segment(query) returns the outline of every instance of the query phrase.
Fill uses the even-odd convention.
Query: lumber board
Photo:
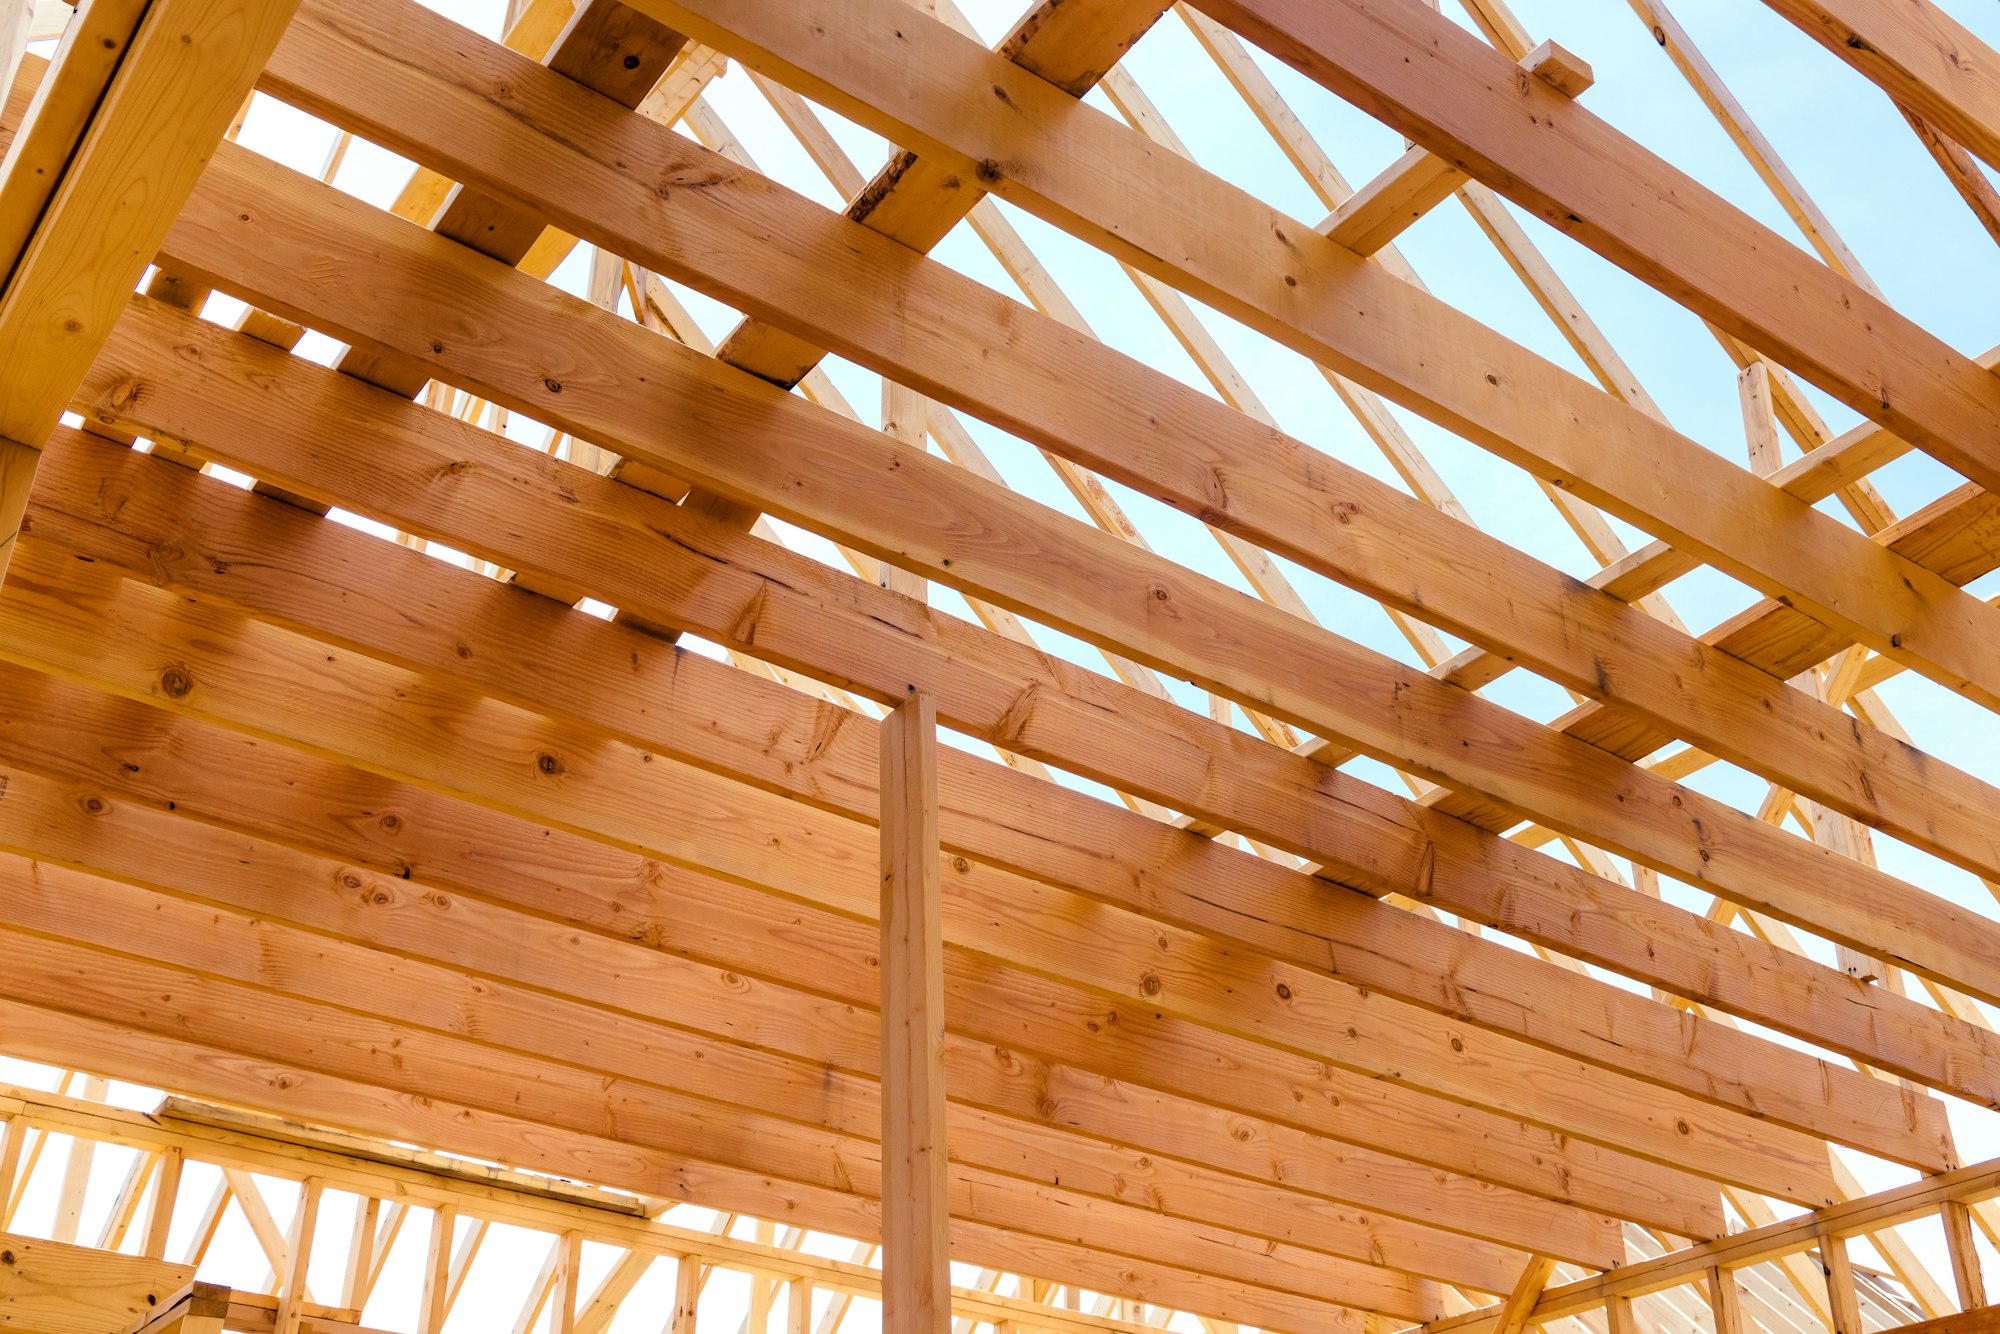
[[[1054,450],[1450,631],[1494,647],[1568,686],[1643,713],[1660,728],[1986,877],[2000,879],[2000,790],[1933,760],[1919,763],[1905,747],[1783,683],[1416,501],[941,267],[909,265],[907,251],[854,225],[844,245],[799,246],[796,263],[783,267],[761,240],[782,229],[804,238],[827,224],[826,213],[657,128],[631,123],[620,144],[648,170],[602,170],[603,155],[562,152],[564,142],[600,142],[614,131],[573,87],[549,79],[536,109],[546,142],[532,170],[515,143],[478,164],[453,161],[455,172],[483,166],[487,185],[537,189],[544,210],[587,199],[563,223],[772,320],[815,318],[841,351]],[[529,67],[488,43],[489,64],[450,60],[429,88],[410,87],[402,110],[346,91],[389,84],[363,75],[368,48],[315,24],[310,12],[274,63],[272,87],[320,112],[351,115],[371,135],[402,129],[398,147],[420,154],[414,135],[454,103],[468,109],[464,144],[498,139],[468,132],[474,119],[527,120]],[[1978,622],[1989,619],[2000,645],[2000,614],[1927,571],[1922,575]],[[648,180],[655,174],[706,183],[664,206]],[[988,356],[984,327],[1007,328],[1009,358]],[[1891,550],[1841,530],[1874,557],[1911,565]],[[506,108],[485,107],[481,88],[504,86]],[[859,306],[875,293],[873,320],[864,323]],[[874,551],[897,564],[914,554]],[[385,26],[397,0],[381,0]]]
[[[213,149],[296,8],[297,0],[191,0],[106,0],[70,27],[0,165],[0,268],[7,275],[0,296],[0,413],[0,576],[5,569],[35,469],[35,454],[58,419]]]
[[[35,845],[51,860],[92,861],[128,845],[111,836],[144,818],[136,802],[244,831],[271,844],[267,858],[284,848],[305,853],[298,884],[347,869],[367,893],[321,916],[319,895],[298,898],[284,917],[471,966],[488,941],[518,939],[538,917],[562,924],[547,950],[486,955],[514,960],[504,975],[546,989],[570,957],[600,965],[581,974],[587,995],[623,985],[673,1011],[692,1004],[687,990],[661,990],[681,975],[673,961],[612,949],[594,938],[644,942],[654,949],[735,963],[716,933],[689,934],[676,923],[737,921],[736,896],[709,877],[402,785],[123,700],[5,666],[0,671],[15,696],[40,702],[39,718],[61,711],[68,733],[25,717],[0,719],[10,759],[59,780],[113,795],[93,858],[62,839],[77,815],[47,822]],[[1165,1107],[1180,1132],[1180,1158],[1147,1140],[1129,1093],[1097,1113],[1089,1085],[1040,1062],[1030,1066],[1059,1102],[1025,1102],[1027,1131],[998,1114],[964,1114],[1015,1148],[1007,1158],[970,1160],[1050,1185],[1062,1181],[1109,1198],[1230,1200],[1244,1181],[1305,1193],[1297,1233],[1278,1205],[1267,1210],[1264,1228],[1285,1228],[1278,1241],[1316,1235],[1326,1245],[1360,1227],[1389,1265],[1420,1273],[1440,1262],[1418,1235],[1406,1250],[1389,1234],[1376,1239],[1368,1219],[1406,1219],[1477,1236],[1528,1238],[1595,1267],[1615,1263],[1621,1251],[1613,1221],[1376,1153],[1269,1127],[1246,1139],[1232,1133],[1248,1122],[1189,1115],[1186,1103]],[[1076,1134],[1062,1154],[1052,1153],[1042,1127]],[[296,794],[283,806],[250,798],[274,791]],[[744,935],[757,952],[774,948],[767,934]],[[379,923],[356,917],[356,905],[381,908]],[[527,914],[526,920],[485,910],[486,902]],[[1367,1213],[1327,1209],[1327,1201],[1349,1202]],[[782,969],[788,955],[780,951],[761,966]],[[556,973],[519,967],[545,958]],[[739,986],[726,993],[733,1009],[743,1006]],[[972,1153],[983,1141],[969,1138],[958,1145]],[[1447,1244],[1481,1251],[1443,1233]],[[699,917],[678,906],[704,905]]]
[[[327,529],[79,434],[61,437],[33,532],[112,568],[428,674],[459,678],[489,694],[764,787],[863,820],[874,800],[864,722],[695,656],[663,653],[634,631],[566,618],[526,601],[495,596],[472,577],[342,528]],[[1940,1111],[1882,1085],[1355,895],[1327,903],[1321,887],[1299,875],[994,764],[953,753],[945,762],[951,849],[1017,869],[1076,893],[1316,971],[1326,968],[1344,981],[1745,1112],[1880,1147],[1879,1126],[1912,1121],[1941,1140]],[[1425,1032],[1440,1044],[1476,1042],[1417,1017],[1387,1021],[1408,1038]],[[621,688],[588,695],[541,685],[549,674],[569,682],[620,681]],[[671,675],[632,672],[637,659],[671,658]],[[540,646],[534,657],[485,651],[491,642]],[[1597,1009],[1593,1028],[1565,1035],[1560,1024]],[[379,586],[400,590],[393,608],[368,597]],[[414,607],[424,607],[429,634],[410,635]],[[1422,960],[1455,959],[1448,982]],[[1506,997],[1490,1010],[1454,997]],[[1111,857],[1130,869],[1114,880],[1103,874]],[[1851,1125],[1842,1131],[1825,1113],[1831,1106]],[[1521,1023],[1524,1004],[1545,1017]]]
[[[417,354],[488,398],[740,499],[756,499],[790,520],[1178,676],[1430,779],[1510,799],[1548,825],[1753,908],[1978,994],[2000,994],[2000,927],[1938,898],[1481,700],[912,449],[292,174],[231,152],[221,156],[168,242],[178,260],[255,303],[366,343],[406,340],[408,323],[444,330]],[[396,256],[397,302],[362,298],[333,256],[358,267]],[[703,441],[660,437],[647,423],[682,418],[703,423]],[[534,352],[523,356],[497,330],[541,329]],[[310,232],[317,261],[303,272],[285,249]],[[460,334],[473,312],[495,332],[472,339]],[[557,347],[587,330],[589,347]]]
[[[627,1079],[613,1079],[549,1059],[512,1056],[352,1009],[340,1009],[81,944],[0,928],[0,953],[9,963],[0,987],[16,1001],[37,984],[66,1011],[99,1018],[129,1008],[135,987],[168,999],[135,1023],[241,1053],[282,1060],[283,1028],[320,1034],[311,1065],[332,1073],[433,1096],[453,1096],[549,1124],[671,1150],[680,1145],[752,1135],[774,1157],[787,1148],[803,1173],[809,1157],[823,1182],[846,1170],[863,1173],[867,1151],[854,1138],[812,1135],[774,1117],[679,1096]],[[1029,1271],[1062,1273],[1066,1266],[1146,1300],[1302,1331],[1320,1319],[1347,1325],[1343,1309],[1318,1298],[1202,1273],[1126,1252],[1093,1264],[1085,1247],[1047,1233],[1022,1235],[1012,1247],[1062,1258],[1063,1265],[1032,1264]],[[1376,1301],[1421,1319],[1429,1304],[1411,1300],[1413,1284],[1395,1282],[1386,1271],[1325,1259],[1312,1266],[1325,1284],[1349,1282]],[[984,1228],[973,1226],[959,1249],[976,1263]],[[1015,1197],[981,1192],[978,1199],[1001,1205]],[[126,929],[144,929],[145,909]]]
[[[1992,611],[1649,416],[1608,395],[1101,114],[1082,109],[935,21],[910,20],[900,0],[843,0],[835,23],[816,0],[743,7],[724,0],[647,0],[647,7],[756,69],[896,140],[993,174],[988,189],[1417,413],[1750,584],[1913,664],[1931,654],[1953,658],[1918,668],[1945,686],[1991,704],[1981,677],[2000,683],[1991,637],[1972,631]],[[1505,67],[1491,77],[1509,90],[1522,80],[1569,108],[1568,100],[1442,17],[1424,15]],[[826,40],[805,40],[808,8],[823,26]],[[1971,389],[1991,378],[1969,361]],[[948,400],[950,386],[923,386]]]
[[[1668,976],[1714,1002],[1791,1032],[1840,1044],[1844,1023],[1869,1056],[1956,1088],[1991,1063],[1978,1030],[1549,859],[1442,818],[1288,752],[900,600],[762,542],[722,532],[698,517],[506,445],[440,415],[406,410],[244,340],[148,303],[137,303],[101,373],[112,394],[143,384],[145,408],[184,435],[229,442],[238,467],[347,502],[407,530],[427,533],[507,564],[590,586],[610,603],[811,669],[827,670],[829,646],[853,645],[833,666],[848,683],[889,698],[915,675],[947,700],[958,726],[1186,808],[1194,807],[1314,856],[1335,858],[1373,892],[1402,891],[1460,908],[1478,899],[1498,908],[1507,926],[1648,978]],[[569,536],[522,504],[535,493],[547,497],[546,513],[600,512],[606,521]],[[1281,922],[1356,910],[1346,900],[1315,895],[1274,916]],[[341,419],[367,423],[366,448],[349,432],[327,430],[322,410],[337,403]],[[503,531],[546,540],[487,549],[482,535]],[[1361,958],[1404,952],[1363,937]],[[370,591],[360,586],[340,601],[349,608],[369,605]],[[1601,1037],[1622,1047],[1625,1029],[1606,1018]],[[1468,945],[1454,932],[1443,958],[1461,960]],[[650,577],[604,583],[604,574],[641,569]],[[981,821],[981,837],[1018,836]],[[794,733],[802,739],[821,736],[816,722]],[[1429,1002],[1460,1005],[1448,990]],[[1911,1041],[1891,1045],[1907,1023]],[[1007,853],[1016,866],[1031,848]]]
[[[1314,80],[1459,166],[1491,188],[1989,490],[2000,489],[2000,451],[1992,443],[1991,422],[2000,411],[2000,381],[1862,287],[1797,250],[1783,238],[1557,91],[1514,73],[1507,57],[1427,7],[1338,0],[1306,8],[1268,0],[1199,0],[1198,7]]]
[[[0,1233],[0,1329],[35,1334],[99,1334],[126,1327],[187,1285],[193,1277],[193,1267],[21,1235]]]
[[[1403,1067],[1425,1058],[1423,1075],[1386,1066],[1359,1042],[1393,1044],[1394,1032],[1347,1023],[1348,1047],[1303,1029],[1296,1043],[1240,1023],[1226,1001],[1245,984],[1175,962],[1204,955],[1177,934],[1098,908],[1090,913],[1107,934],[1100,951],[1068,929],[1022,930],[1031,917],[998,912],[1007,902],[1059,904],[1057,891],[956,858],[953,891],[955,937],[949,994],[952,1029],[978,1041],[1037,1054],[1167,1096],[1192,1096],[1213,1107],[1357,1143],[1397,1143],[1424,1162],[1591,1207],[1698,1216],[1704,1191],[1698,1172],[1803,1203],[1832,1198],[1824,1152],[1816,1140],[1757,1121],[1699,1108],[1663,1093],[1593,1107],[1584,1088],[1524,1081],[1496,1084],[1443,1041],[1405,1051]],[[336,755],[360,752],[363,765],[625,846],[648,857],[709,870],[861,916],[872,907],[873,841],[829,818],[628,747],[563,744],[540,717],[486,707],[475,730],[454,720],[472,700],[345,655],[224,615],[220,621],[124,580],[87,591],[74,558],[42,563],[34,546],[0,609],[7,652],[118,690]],[[1109,968],[1087,985],[1057,981],[1096,960],[1108,966],[1113,942],[1162,952],[1153,972],[1176,983],[1156,996]],[[1301,972],[1283,971],[1268,1004],[1288,1004],[1298,1024],[1347,996]],[[94,666],[58,646],[85,620],[112,627],[131,653],[115,664],[99,645]],[[225,621],[238,629],[226,658],[203,648]],[[1586,1120],[1589,1137],[1545,1128]],[[1442,1079],[1451,1085],[1451,1101],[1420,1088]],[[874,988],[864,983],[842,1000],[863,1005]],[[986,937],[960,943],[965,932],[984,920]]]
[[[2000,168],[2000,55],[1929,0],[1766,0],[1768,6],[1883,89],[1890,97],[1992,165]]]
[[[943,1334],[950,1326],[950,1238],[945,1067],[944,931],[939,868],[938,738],[935,700],[917,692],[893,709],[878,729],[881,774],[879,931],[881,947],[881,1092],[883,1326],[893,1334]]]

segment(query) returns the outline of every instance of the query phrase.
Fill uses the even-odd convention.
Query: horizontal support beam
[[[539,686],[537,672],[572,681],[602,679],[646,645],[632,633],[594,624],[570,626],[535,667],[451,651],[439,638],[413,639],[400,616],[357,619],[366,597],[327,598],[328,584],[398,588],[459,630],[454,637],[557,641],[531,605],[483,598],[477,579],[345,530],[316,531],[309,521],[121,449],[69,436],[34,532],[66,542],[102,565],[248,610],[260,617],[557,716],[570,715],[588,732],[604,727],[632,742],[865,821],[873,799],[865,723],[821,708],[745,674],[697,660],[678,663],[670,692],[638,711]],[[1943,1139],[1942,1107],[1908,1100],[1894,1087],[1793,1053],[1362,898],[1326,906],[1323,891],[1297,875],[1188,836],[1166,836],[1173,851],[1146,852],[1163,834],[1150,820],[956,752],[946,762],[949,841],[955,851],[1016,868],[1110,906],[1232,941],[1282,971],[1287,963],[1316,972],[1325,966],[1324,944],[1303,945],[1298,927],[1337,945],[1335,975],[1377,994],[1435,1007],[1441,999],[1430,968],[1390,960],[1451,959],[1459,988],[1526,999],[1551,1017],[1529,1024],[1509,1004],[1501,1031],[1731,1108],[1881,1149],[1893,1139],[1881,1127],[1909,1121],[1931,1142]],[[1493,1049],[1424,1015],[1391,1011],[1382,1020],[1397,1036],[1395,1065],[1413,1079],[1426,1064],[1410,1047],[1451,1048],[1480,1070],[1493,1063],[1537,1071],[1536,1086],[1560,1087],[1566,1077],[1536,1050],[1508,1044]],[[768,760],[775,735],[817,738],[811,782]],[[1617,1045],[1580,1033],[1565,1040],[1556,1016],[1601,1007]],[[999,846],[986,836],[995,809],[1052,836]],[[652,718],[765,719],[736,746],[729,725],[668,728]],[[1115,851],[1146,891],[1129,891],[1101,874],[1105,854]],[[1236,993],[1254,1009],[1265,989],[1246,977]],[[1287,982],[1300,999],[1321,993],[1307,975]],[[1102,850],[1086,862],[1061,854],[1062,844]],[[1602,1094],[1607,1086],[1578,1069],[1577,1084]],[[1175,991],[1155,990],[1154,1003],[1175,1009]],[[249,549],[265,553],[252,562],[221,554]],[[1214,901],[1223,884],[1233,885],[1226,908]],[[169,568],[157,556],[165,550],[183,553]]]
[[[366,1197],[401,1200],[422,1208],[455,1207],[462,1215],[544,1232],[583,1231],[592,1240],[744,1273],[804,1279],[818,1289],[879,1298],[879,1270],[667,1223],[551,1198],[546,1192],[513,1189],[497,1184],[478,1186],[354,1153],[337,1152],[293,1138],[278,1118],[237,1117],[231,1128],[199,1124],[178,1116],[150,1115],[17,1087],[0,1087],[0,1117],[58,1133],[153,1152],[177,1148],[186,1158],[286,1180],[322,1179],[330,1187]],[[1150,1326],[966,1288],[952,1289],[953,1312],[984,1322],[1017,1321],[1054,1334],[1146,1334]]]
[[[1830,1206],[1805,1214],[1635,1263],[1611,1274],[1546,1289],[1526,1319],[1532,1325],[1591,1311],[1613,1297],[1631,1298],[1700,1280],[1709,1269],[1734,1270],[1854,1235],[1891,1226],[1938,1210],[1946,1201],[1977,1202],[2000,1194],[2000,1162],[1987,1161]],[[1493,1334],[1499,1324],[1499,1313],[1488,1309],[1430,1323],[1426,1334]]]
[[[169,243],[177,261],[256,303],[363,343],[403,339],[411,322],[441,331],[420,355],[477,393],[729,495],[760,498],[786,518],[1239,700],[1410,771],[1511,799],[1547,824],[1751,907],[1979,994],[2000,989],[2000,927],[1924,892],[1458,690],[797,398],[300,178],[235,152],[221,158]],[[405,276],[397,307],[361,295],[359,275],[392,253]],[[681,418],[703,421],[715,436],[698,449],[640,424]],[[980,515],[979,533],[950,520],[911,544],[911,515]],[[459,335],[473,290],[479,317],[496,331],[473,340]],[[501,330],[541,329],[537,352],[524,358]],[[614,355],[624,369],[559,379],[542,366],[605,367]],[[133,398],[123,385],[90,408],[116,413]],[[590,329],[591,350],[555,346],[569,329]],[[309,233],[316,262],[304,268],[290,252]],[[1851,720],[1839,719],[1824,737],[1856,737]],[[1783,687],[1764,698],[1775,708],[1797,693]],[[356,273],[336,282],[335,254]]]
[[[157,345],[135,338],[106,369],[107,384],[145,384],[144,404],[177,434],[224,442],[236,467],[342,501],[392,523],[592,592],[654,623],[686,626],[726,642],[743,635],[745,607],[758,609],[745,648],[813,671],[847,672],[851,663],[884,662],[879,688],[900,690],[918,664],[893,660],[911,637],[890,628],[910,612],[905,602],[750,538],[720,533],[680,509],[549,462],[436,414],[398,408],[314,367],[159,308],[140,305],[131,327],[159,323]],[[1218,793],[1210,755],[1230,754],[1229,776],[1270,774],[1270,792],[1294,794],[1268,811],[1325,828],[1325,838],[1307,839],[1267,818],[1252,822],[1280,842],[1339,851],[1377,878],[1402,855],[1383,836],[1415,808],[1262,742],[1076,670],[1049,675],[1060,664],[928,611],[924,634],[946,650],[916,673],[948,699],[961,727],[1177,802],[1195,795],[1263,803],[1254,782]],[[1613,964],[1640,971],[1683,958],[1672,942],[1691,929],[1728,953],[1690,959],[1687,974],[1732,1009],[1747,995],[1769,995],[1752,1013],[1789,1031],[1839,1042],[1839,1023],[1862,1020],[1871,1060],[1915,1069],[1884,1044],[1913,1022],[1911,1053],[1927,1053],[1922,1075],[1959,1080],[1986,1067],[1986,1034],[1894,996],[1543,858],[1489,837],[1484,849],[1516,863],[1466,862],[1463,883],[1531,913],[1522,923],[1534,935],[1538,922],[1631,924],[1633,951]],[[1093,815],[1098,849],[1110,828],[1129,829],[1135,870],[1153,884],[1173,865],[1194,866],[1219,857],[1217,883],[1253,876],[1275,896],[1240,913],[1186,900],[1189,925],[1230,936],[1253,930],[1259,945],[1288,954],[1302,947],[1282,922],[1312,922],[1315,934],[1343,942],[1353,980],[1482,1022],[1475,998],[1556,987],[1564,998],[1548,1011],[1580,1019],[1607,1004],[1622,1012],[1591,1021],[1572,1049],[1582,1055],[1603,1042],[1629,1065],[1647,1017],[1664,1012],[1461,934],[1313,888],[1266,863],[1178,837],[1167,856],[1144,851],[1163,831],[1120,811]],[[1060,849],[1022,841],[1016,825],[996,825],[980,811],[1045,809],[1044,828],[1072,823],[1077,801],[1048,786],[1007,777],[1006,787],[965,806],[971,847],[1012,845],[1004,859],[1024,868]],[[682,753],[796,790],[797,778],[774,764],[768,738],[759,733],[734,750],[699,752],[728,737],[705,729],[680,743]],[[1421,878],[1382,885],[1430,898],[1462,881],[1456,868],[1468,851],[1445,822],[1423,833]],[[286,578],[255,598],[273,616],[315,605],[317,584]],[[364,451],[329,434],[311,404],[338,408],[386,446]],[[557,536],[575,493],[620,522],[583,535]],[[1355,801],[1353,817],[1333,824],[1298,804],[1297,793]],[[1704,1055],[1712,1038],[1687,1041],[1684,1026],[1700,1022],[1675,1014],[1657,1041]],[[279,574],[276,563],[228,563],[228,577],[203,575],[196,561],[182,578],[242,584],[253,567]],[[1489,960],[1520,978],[1438,989],[1435,977],[1480,978]],[[387,620],[368,634],[376,649],[415,662],[391,644],[406,630]],[[407,558],[398,577],[430,586],[447,575]],[[1389,959],[1450,958],[1442,972],[1390,970]],[[485,547],[493,516],[505,513],[505,531],[524,536],[501,550]],[[337,604],[341,618],[373,604],[366,579]],[[1159,785],[1178,770],[1163,759],[1199,755],[1185,788]],[[722,697],[680,710],[688,716],[732,717],[736,710]],[[1598,894],[1598,908],[1579,919],[1558,889]],[[785,733],[801,742],[822,735],[825,724],[804,716]],[[673,679],[691,691],[710,669],[691,662]],[[488,675],[482,687],[521,698],[522,683]],[[1071,884],[1102,880],[1100,853],[1078,871]],[[603,582],[604,571],[648,569],[650,578]],[[1546,910],[1522,894],[1538,884],[1555,896]],[[579,658],[568,675],[587,680],[598,670]],[[251,387],[266,382],[291,386],[275,399]],[[196,359],[160,357],[165,348],[198,349]],[[656,722],[645,723],[647,745],[663,742]],[[1483,1022],[1519,1017],[1511,1004]],[[141,536],[141,546],[171,538],[163,531]],[[650,529],[671,536],[655,542],[637,537]],[[1937,1060],[1968,1042],[1963,1058]],[[447,493],[425,481],[453,478]],[[148,509],[134,496],[133,523]],[[830,767],[845,746],[815,762]],[[1019,708],[1023,684],[1034,709]],[[1562,935],[1564,947],[1592,941]],[[270,545],[288,550],[301,536]],[[724,570],[742,580],[724,587]]]

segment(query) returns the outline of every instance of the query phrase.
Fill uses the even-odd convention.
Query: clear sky
[[[2000,256],[1890,104],[1875,88],[1754,0],[1672,0],[1675,14],[1895,307],[1969,355],[2000,342],[1994,301]],[[1626,4],[1616,0],[1517,0],[1517,12],[1535,39],[1554,37],[1592,63],[1597,78],[1582,103],[1791,239],[1798,233]],[[1733,367],[1694,317],[1552,230],[1522,221],[1679,431],[1736,461],[1746,454]],[[1309,223],[1325,211],[1172,14],[1142,41],[1125,64],[1203,165]],[[1406,234],[1400,248],[1435,293],[1578,374],[1588,374],[1456,201],[1445,204]],[[1481,527],[1579,577],[1596,567],[1526,475],[1406,413],[1404,424]],[[1001,206],[1106,342],[1194,385],[1208,386],[1114,263],[1032,217]],[[1286,430],[1390,482],[1396,478],[1320,377],[1295,355],[1209,311],[1204,320]],[[1918,745],[1989,782],[2000,782],[2000,718],[1907,673],[1880,690]],[[1265,69],[1350,182],[1362,183],[1403,152],[1403,140],[1271,60]],[[711,86],[707,98],[768,173],[833,208],[841,202],[739,70]],[[1334,630],[1408,662],[1414,655],[1376,607],[1316,576],[1288,568],[1318,617]],[[536,1267],[541,1254],[515,1237],[492,1242],[452,1328],[463,1331],[513,1319],[500,1277]],[[316,174],[334,132],[261,97],[242,141]],[[1197,526],[1154,502],[1118,493],[1156,548],[1241,588],[1242,580]],[[1879,836],[1881,865],[1911,882],[1992,915],[1996,905],[1973,877]],[[1078,509],[1031,450],[983,425],[967,422],[1015,487],[1073,514]],[[1751,602],[1749,590],[1709,572],[1680,581],[1669,593],[1686,623],[1701,631]],[[1874,478],[1895,512],[1906,515],[1958,484],[1959,478],[1914,454]],[[383,203],[400,187],[408,165],[366,145],[353,147],[335,183]],[[963,226],[936,251],[939,258],[1013,296],[1012,283]],[[1492,693],[1503,703],[1544,720],[1568,707],[1559,690],[1518,673]],[[217,1278],[253,1284],[263,1265],[239,1219],[216,1246]],[[422,1243],[406,1239],[369,1321],[394,1326],[390,1302],[411,1292]],[[1754,810],[1763,782],[1719,764],[1692,784]],[[1017,19],[1022,0],[964,0],[972,22],[990,43]],[[432,6],[485,33],[498,32],[503,0],[431,0]],[[2000,47],[2000,7],[1987,0],[1938,0],[1955,17]],[[1967,1160],[2000,1154],[1993,1117],[1968,1112],[1956,1121]],[[865,173],[889,151],[879,138],[828,115],[836,134]],[[879,398],[874,376],[836,360],[828,368],[850,401],[869,414]],[[728,330],[733,313],[683,288],[680,292],[712,338]],[[704,1306],[703,1334],[734,1334],[741,1295]],[[1058,634],[1037,632],[1044,645],[1099,667],[1095,654]],[[1849,410],[1818,394],[1815,403],[1836,431],[1857,420]],[[650,1325],[652,1303],[631,1302],[620,1333]],[[0,1064],[0,1077],[46,1085],[45,1073]],[[556,280],[579,290],[585,266],[574,256]],[[1353,771],[1402,790],[1386,769],[1362,761]],[[1871,1185],[1889,1184],[1899,1173],[1857,1163]],[[648,1282],[663,1302],[671,1281],[663,1264]],[[327,359],[335,348],[317,337],[301,350]],[[866,1334],[873,1313],[859,1310],[848,1327]],[[939,606],[964,612],[955,594],[935,591]],[[1984,597],[2000,593],[2000,576],[1973,586]],[[131,1105],[149,1105],[150,1093],[123,1090]],[[338,1287],[332,1270],[316,1277],[323,1293]],[[814,1248],[845,1258],[845,1246],[829,1241]]]

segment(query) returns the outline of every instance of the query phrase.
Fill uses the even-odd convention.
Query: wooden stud
[[[148,1258],[163,1259],[174,1216],[184,1167],[184,1152],[175,1146],[161,1151],[159,1170],[155,1177],[142,1251]]]
[[[450,1285],[450,1264],[453,1252],[453,1238],[459,1210],[449,1204],[433,1208],[418,1320],[418,1334],[441,1334],[449,1309]]]
[[[943,942],[939,901],[936,706],[931,696],[917,691],[888,715],[881,727],[881,935],[883,1082],[882,1108],[884,1328],[891,1334],[944,1334],[950,1323],[949,1240],[943,1044]]]
[[[274,1320],[274,1334],[299,1334],[308,1301],[307,1275],[312,1247],[315,1239],[324,1184],[319,1178],[308,1178],[302,1183],[293,1221],[288,1233],[286,1263],[276,1288],[278,1303]]]
[[[1713,1265],[1705,1274],[1705,1292],[1711,1311],[1715,1334],[1747,1334],[1741,1295],[1734,1271]]]
[[[1987,1306],[1987,1291],[1972,1225],[1972,1216],[1969,1207],[1960,1200],[1947,1200],[1940,1207],[1940,1217],[1944,1230],[1955,1289],[1962,1311]]]
[[[1820,1240],[1820,1254],[1825,1272],[1832,1334],[1865,1334],[1853,1269],[1846,1238],[1838,1235],[1823,1234]]]
[[[1531,1316],[1554,1269],[1556,1261],[1551,1257],[1538,1254],[1531,1256],[1511,1291],[1499,1308],[1494,1334],[1522,1334],[1529,1324]]]
[[[683,1255],[677,1258],[673,1304],[668,1323],[667,1334],[695,1334],[701,1282],[701,1265],[693,1256]]]

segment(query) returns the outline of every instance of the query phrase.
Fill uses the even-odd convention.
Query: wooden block
[[[1521,60],[1523,68],[1569,98],[1577,98],[1594,83],[1594,74],[1589,64],[1579,56],[1552,40],[1543,42]]]
[[[0,1330],[34,1331],[38,1334],[102,1334],[142,1321],[192,1281],[192,1267],[50,1241],[0,1233]]]

